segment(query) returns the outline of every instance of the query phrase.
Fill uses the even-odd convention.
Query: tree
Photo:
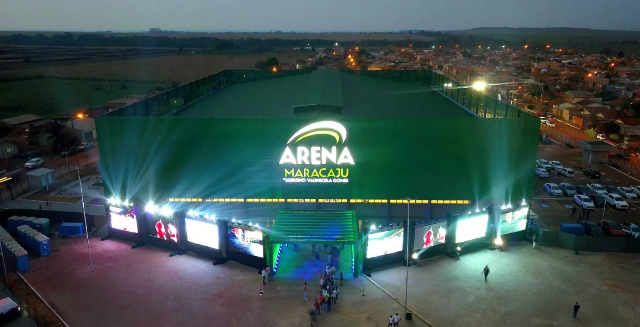
[[[559,85],[559,91],[561,92],[565,92],[570,90],[571,86],[571,84],[567,82],[566,82]]]
[[[585,134],[591,139],[595,139],[597,135],[596,131],[592,128],[591,128],[587,130],[586,129]]]
[[[470,58],[473,56],[466,50],[465,49],[462,53],[463,57],[466,58]]]
[[[610,134],[609,137],[610,140],[614,141],[618,141],[620,140],[620,136],[617,134]]]
[[[592,126],[596,126],[598,121],[598,116],[596,112],[592,110],[589,114],[589,121],[591,125]]]
[[[625,57],[625,53],[621,51],[620,50],[617,54],[618,59],[619,58],[623,58]]]
[[[279,66],[279,62],[277,58],[273,57],[271,57],[266,59],[266,64],[268,67],[271,66]]]
[[[602,132],[608,134],[619,134],[621,130],[621,126],[612,121],[608,121],[610,122],[603,123],[602,126]]]
[[[618,95],[616,93],[609,91],[605,89],[596,93],[595,94],[596,97],[601,97],[603,102],[609,102],[617,99],[618,97]]]
[[[529,87],[529,95],[534,96],[541,96],[543,91],[543,85],[537,84],[531,84]]]

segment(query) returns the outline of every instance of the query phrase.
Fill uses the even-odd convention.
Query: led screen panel
[[[149,229],[150,236],[156,238],[167,241],[177,243],[178,241],[178,233],[176,221],[172,219],[166,219],[152,216],[148,219]]]
[[[526,229],[527,217],[529,209],[525,207],[515,211],[501,214],[500,218],[499,231],[499,235],[504,235],[522,231]]]
[[[435,224],[416,228],[415,236],[414,241],[414,250],[433,247],[433,246],[445,243],[446,235],[447,221]]]
[[[135,209],[131,210],[126,210],[122,208],[116,207],[110,207],[110,224],[112,229],[114,229],[134,233],[138,233],[138,226],[136,217],[136,213]]]
[[[263,258],[263,235],[261,231],[255,230],[250,230],[237,227],[228,227],[229,246],[229,250]]]
[[[368,237],[366,258],[371,258],[393,253],[401,252],[403,248],[404,233],[404,229],[399,229],[374,233],[370,233]]]
[[[464,217],[458,220],[456,230],[456,243],[460,243],[480,238],[486,235],[488,220],[489,217],[488,214],[481,214],[472,216]]]
[[[218,226],[214,222],[210,221],[194,220],[196,219],[186,218],[185,220],[185,224],[187,241],[214,249],[219,249],[219,241]]]

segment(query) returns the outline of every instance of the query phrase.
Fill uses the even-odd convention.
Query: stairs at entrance
[[[318,284],[320,277],[324,275],[326,266],[328,262],[328,253],[324,250],[322,245],[317,245],[316,249],[322,248],[322,252],[319,253],[319,259],[315,259],[315,254],[312,253],[312,248],[311,244],[300,244],[297,253],[294,249],[293,244],[289,244],[288,248],[284,244],[277,273],[277,278],[295,279],[307,281],[308,285],[313,285]],[[344,279],[352,277],[352,245],[345,245],[345,249],[341,251],[340,268],[342,268]]]

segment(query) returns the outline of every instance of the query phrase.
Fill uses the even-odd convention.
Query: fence
[[[73,159],[68,162],[68,165],[59,165],[50,169],[54,169],[54,176],[61,181],[69,180],[76,177],[69,175],[77,168],[82,167],[99,161],[99,156],[96,155],[91,157],[81,158],[77,157],[74,163]],[[27,180],[21,182],[8,185],[6,189],[0,190],[0,203],[13,200],[23,194],[23,192],[31,190]]]
[[[3,282],[11,292],[13,296],[18,298],[22,303],[22,307],[27,309],[27,314],[35,323],[39,327],[69,327],[64,321],[46,302],[28,283],[19,273],[12,273],[3,277]]]
[[[545,125],[541,125],[541,133],[545,134],[549,137],[555,141],[559,142],[563,146],[569,145],[574,148],[578,149],[580,148],[578,144],[579,141],[583,140],[566,134],[559,131],[554,128]]]
[[[619,159],[611,158],[609,160],[609,165],[627,175],[626,185],[640,185],[640,181],[637,179],[640,179],[640,158],[636,158],[637,163],[635,163]]]
[[[388,70],[386,71],[349,71],[349,73],[383,79],[391,79],[406,82],[418,83],[434,89],[444,96],[466,108],[481,118],[516,118],[537,119],[533,115],[507,103],[498,100],[483,93],[471,87],[430,70]]]
[[[591,252],[613,252],[640,253],[640,239],[631,238],[601,237],[579,236],[558,231],[553,231],[542,229],[538,229],[536,233],[539,244],[560,247],[571,250]]]
[[[140,101],[128,105],[103,115],[100,117],[159,117],[168,115],[173,113],[187,105],[216,91],[226,86],[236,84],[298,75],[310,73],[310,70],[275,71],[267,70],[225,70],[176,87]]]

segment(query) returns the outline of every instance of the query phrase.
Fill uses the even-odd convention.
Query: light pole
[[[6,286],[9,287],[9,283],[7,271],[6,267],[5,258],[4,252],[1,245],[0,246],[0,253],[2,256],[2,260],[4,272],[5,277],[6,281]]]
[[[79,183],[80,188],[82,205],[84,221],[86,237],[88,249],[90,264],[91,268],[91,272],[95,271],[94,270],[92,259],[91,247],[90,244],[88,231],[86,215],[84,199],[82,184],[81,178],[79,172],[81,168],[77,166],[74,170],[78,171],[77,172]]]
[[[405,302],[404,306],[405,310],[405,318],[406,320],[407,312],[408,289],[409,266],[409,239],[410,207],[410,198],[407,198],[407,221],[405,233],[406,235],[406,269],[405,292]]]

